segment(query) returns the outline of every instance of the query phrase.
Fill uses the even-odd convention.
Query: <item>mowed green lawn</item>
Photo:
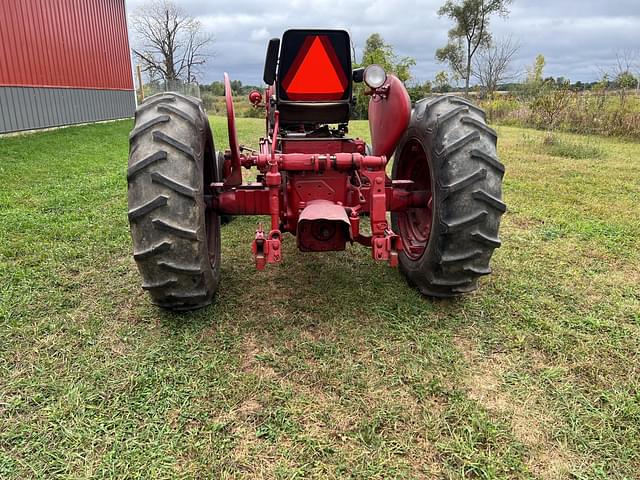
[[[408,286],[398,272],[370,259],[368,250],[356,245],[341,253],[300,254],[292,237],[286,238],[284,263],[256,273],[249,247],[258,218],[240,218],[223,228],[223,277],[215,305],[195,313],[171,314],[152,306],[140,287],[127,226],[126,171],[130,120],[0,139],[0,478],[248,478],[521,478],[634,479],[640,470],[640,143],[564,135],[559,145],[543,146],[543,132],[499,127],[499,152],[507,167],[504,196],[509,208],[501,233],[503,246],[492,259],[493,272],[477,293],[452,301],[426,300]],[[240,119],[240,141],[255,145],[264,125],[261,120]],[[226,146],[226,119],[212,118],[218,146]],[[367,136],[366,122],[355,122],[351,133]]]

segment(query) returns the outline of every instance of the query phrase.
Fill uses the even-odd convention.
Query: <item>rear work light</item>
[[[369,88],[376,89],[382,87],[385,83],[387,79],[386,73],[384,70],[384,68],[377,64],[373,64],[368,66],[365,70],[363,75],[364,81]]]

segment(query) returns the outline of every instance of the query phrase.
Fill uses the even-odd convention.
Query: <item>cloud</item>
[[[448,29],[452,26],[448,18],[438,18],[437,11],[444,0],[396,0],[392,2],[377,0],[274,0],[265,3],[254,0],[236,0],[232,2],[215,2],[199,0],[175,0],[187,12],[199,18],[207,30],[215,35],[215,58],[206,66],[203,81],[208,82],[222,78],[223,71],[246,84],[259,84],[268,38],[281,35],[287,28],[304,27],[342,28],[349,29],[358,57],[368,36],[377,31],[387,42],[393,45],[398,55],[415,57],[416,65],[412,70],[416,81],[432,79],[436,72],[445,68],[434,59],[435,50],[446,43]],[[640,46],[638,35],[640,28],[640,1],[636,0],[514,0],[509,18],[492,18],[491,28],[495,38],[512,35],[522,46],[514,62],[514,67],[521,72],[541,52],[547,60],[545,74],[585,81],[596,80],[613,62],[616,51]],[[142,4],[145,0],[126,0],[129,13]]]
[[[261,41],[268,40],[270,36],[268,30],[265,28],[259,28],[261,29],[256,29],[252,30],[250,37],[251,42],[252,41]]]

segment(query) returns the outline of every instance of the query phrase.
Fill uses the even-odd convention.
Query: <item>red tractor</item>
[[[490,273],[489,261],[495,248],[500,246],[498,235],[500,219],[506,208],[500,197],[504,167],[496,155],[496,132],[487,126],[483,111],[460,97],[441,96],[424,99],[412,105],[403,83],[377,65],[352,71],[349,33],[341,30],[287,30],[282,38],[269,41],[264,72],[265,94],[255,91],[248,96],[254,107],[265,109],[266,131],[257,150],[238,145],[229,77],[225,74],[226,100],[230,150],[216,153],[208,119],[199,100],[175,93],[155,94],[139,106],[130,139],[128,211],[136,263],[153,303],[172,310],[196,309],[212,302],[220,280],[221,244],[221,217],[240,215],[264,215],[270,217],[266,229],[259,225],[251,246],[258,271],[283,260],[284,233],[293,233],[302,252],[338,251],[355,242],[370,248],[374,259],[400,268],[410,282],[426,296],[449,297],[476,290],[479,277]],[[367,84],[371,145],[348,136],[348,124],[354,104],[352,89],[354,81]],[[258,168],[257,181],[243,183],[242,168]],[[361,232],[361,220],[368,218],[371,234]],[[385,172],[393,155],[391,177]]]

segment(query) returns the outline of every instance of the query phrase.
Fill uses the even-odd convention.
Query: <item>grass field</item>
[[[640,468],[640,144],[594,137],[564,136],[548,147],[538,131],[499,127],[501,158],[507,166],[504,196],[510,210],[503,218],[503,247],[493,256],[494,273],[477,293],[454,301],[427,301],[410,288],[397,271],[371,261],[368,250],[355,246],[342,253],[301,254],[287,237],[284,264],[257,274],[249,248],[257,218],[240,218],[223,229],[223,279],[215,305],[194,313],[174,315],[152,306],[142,290],[131,252],[127,221],[126,189],[127,137],[132,122],[124,121],[0,139],[0,479],[47,478],[521,478],[634,479]],[[263,124],[261,120],[241,119],[240,140],[255,144]],[[212,118],[219,147],[226,143],[224,118]],[[366,123],[359,122],[352,133],[366,135]]]

